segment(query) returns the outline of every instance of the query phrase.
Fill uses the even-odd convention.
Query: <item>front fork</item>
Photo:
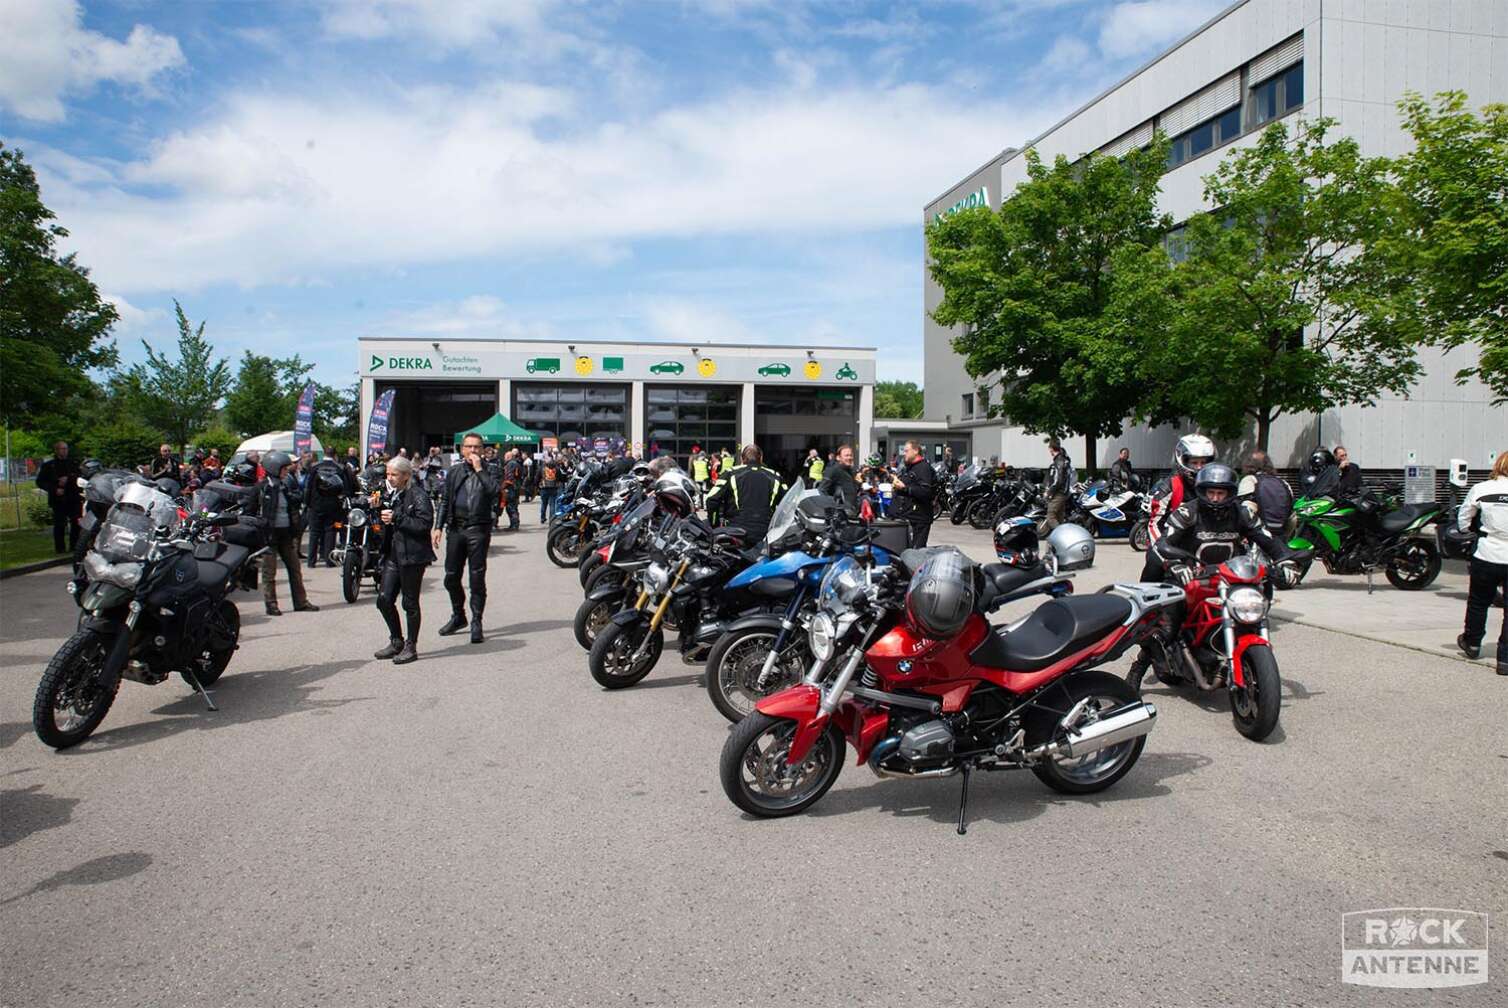
[[[760,673],[756,681],[756,689],[761,692],[765,690],[773,673],[778,656],[783,650],[798,622],[798,615],[805,596],[804,587],[798,587],[782,618],[779,630],[765,659]]]
[[[668,586],[660,597],[649,622],[648,631],[632,655],[631,661],[637,661],[646,654],[655,631],[659,628],[675,592],[690,564],[690,558],[682,560]],[[641,591],[635,609],[642,611],[644,604],[650,598],[647,587]]]

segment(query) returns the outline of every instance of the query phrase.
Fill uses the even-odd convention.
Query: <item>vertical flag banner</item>
[[[316,386],[315,382],[309,382],[299,397],[294,427],[294,450],[297,457],[310,450],[312,442],[312,424]]]
[[[368,457],[376,453],[381,453],[386,451],[389,423],[389,416],[396,390],[389,389],[380,395],[374,403],[369,419],[366,453]]]

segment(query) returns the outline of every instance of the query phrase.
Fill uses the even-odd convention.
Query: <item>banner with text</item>
[[[379,396],[375,402],[369,418],[366,452],[368,459],[374,454],[385,452],[389,427],[389,416],[396,390],[388,389]]]
[[[309,382],[299,397],[294,426],[294,450],[297,457],[310,450],[312,442],[312,425],[316,387],[315,383]]]

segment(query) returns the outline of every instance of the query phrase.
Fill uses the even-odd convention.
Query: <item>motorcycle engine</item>
[[[932,718],[925,714],[917,714],[898,724],[900,718],[893,714],[891,720],[896,729],[877,743],[871,753],[868,763],[875,772],[885,774],[910,774],[947,765],[952,761],[955,741],[955,731],[947,721]]]

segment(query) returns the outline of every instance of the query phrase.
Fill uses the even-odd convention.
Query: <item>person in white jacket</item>
[[[1487,614],[1500,590],[1508,595],[1508,451],[1503,451],[1495,459],[1490,478],[1473,487],[1459,511],[1458,526],[1461,531],[1477,530],[1480,534],[1470,565],[1470,574],[1464,632],[1456,639],[1459,649],[1470,658],[1477,659],[1486,630]],[[1505,614],[1497,645],[1496,670],[1498,675],[1508,676],[1508,613]]]

